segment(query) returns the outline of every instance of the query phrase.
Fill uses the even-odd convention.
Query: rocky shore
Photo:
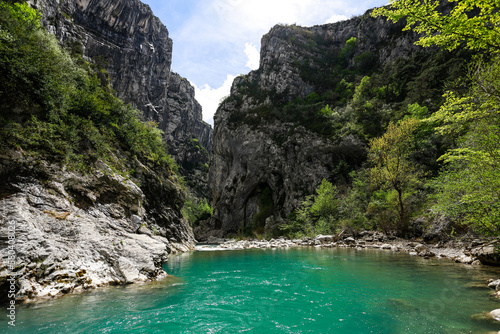
[[[177,185],[137,162],[135,178],[125,178],[102,162],[97,163],[92,173],[71,172],[45,162],[35,165],[28,157],[0,155],[0,301],[9,295],[9,289],[15,292],[15,300],[28,302],[96,288],[108,285],[134,283],[158,279],[167,275],[162,268],[169,254],[193,250],[196,243],[191,228],[181,217],[180,204],[183,198]],[[156,198],[156,192],[165,195],[160,199]],[[13,287],[9,282],[13,277],[16,281]],[[159,179],[163,181],[160,186],[156,183]]]
[[[211,247],[212,250],[230,250],[253,249],[286,248],[295,247],[347,248],[388,250],[426,258],[445,258],[458,263],[473,265],[490,264],[491,258],[494,254],[494,247],[488,244],[488,242],[477,239],[468,243],[452,242],[440,242],[433,244],[392,237],[379,232],[365,231],[357,237],[341,233],[337,235],[320,235],[314,238],[295,239],[291,240],[282,237],[278,239],[264,240],[246,240],[222,239],[212,238],[208,240],[208,244],[218,244],[217,247]],[[203,250],[207,246],[203,246],[198,249]]]

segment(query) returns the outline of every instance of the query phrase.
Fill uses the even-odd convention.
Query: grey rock
[[[351,245],[355,244],[356,241],[355,240],[353,237],[349,237],[345,239],[344,240],[344,241],[346,244]]]
[[[429,250],[425,250],[421,252],[418,255],[422,257],[427,258],[435,257],[436,255],[435,253]]]
[[[456,263],[471,264],[476,260],[472,257],[465,255],[461,255],[456,257],[455,256],[454,260]]]
[[[48,181],[40,182],[34,177],[19,176],[28,174],[38,175],[41,171],[28,164],[32,169],[25,169],[26,161],[13,157],[0,159],[0,186],[15,189],[14,194],[0,197],[0,289],[4,288],[7,276],[11,274],[8,261],[9,251],[8,245],[9,227],[15,225],[15,244],[17,252],[16,265],[19,284],[16,299],[27,300],[55,296],[79,290],[91,289],[110,284],[124,284],[160,278],[167,274],[161,269],[169,253],[193,250],[195,242],[191,228],[181,217],[178,202],[182,202],[182,197],[175,185],[164,182],[162,190],[165,196],[158,200],[157,195],[147,192],[152,186],[146,179],[158,180],[158,175],[140,173],[142,190],[137,179],[125,179],[119,175],[109,171],[106,165],[98,162],[94,172],[86,175],[65,171],[54,165]],[[136,234],[136,223],[140,222],[165,229],[165,237],[156,236],[148,229],[146,234]],[[84,194],[93,193],[94,201],[90,202]],[[109,204],[111,197],[114,202]],[[60,191],[54,192],[54,187]]]
[[[488,284],[488,287],[496,290],[497,291],[499,290],[500,286],[500,279],[496,279],[498,280],[490,280]]]
[[[420,244],[419,244],[414,247],[414,248],[417,253],[420,253],[428,251],[429,249],[426,245]]]
[[[494,310],[490,312],[489,313],[489,314],[494,320],[499,321],[500,321],[500,309],[495,309],[497,310]]]
[[[452,232],[455,228],[458,232],[460,230],[454,221],[448,217],[438,216],[433,221],[429,223],[429,229],[424,235],[424,240],[427,242],[445,241],[449,240]]]
[[[131,221],[134,227],[136,227],[138,230],[142,224],[142,218],[136,215],[132,215],[130,218]]]
[[[500,257],[499,244],[493,243],[494,244],[489,244],[475,248],[470,251],[470,256],[477,258],[483,264],[498,266],[500,266]]]
[[[153,235],[152,231],[146,226],[144,225],[140,227],[137,232],[140,234],[144,234],[149,236],[153,236]]]
[[[335,241],[335,237],[331,235],[320,235],[315,238],[317,240],[322,244],[325,244],[330,243],[334,241]]]

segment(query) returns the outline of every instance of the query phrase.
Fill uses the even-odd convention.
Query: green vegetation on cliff
[[[354,65],[349,75],[325,85],[329,91],[317,96],[309,105],[332,123],[330,136],[339,137],[354,134],[366,139],[368,148],[368,156],[363,166],[350,174],[349,181],[338,183],[339,190],[332,193],[332,212],[342,212],[341,216],[330,213],[315,215],[312,209],[324,192],[324,183],[320,186],[317,197],[308,197],[281,228],[290,235],[333,233],[343,229],[359,230],[365,228],[379,229],[407,235],[413,233],[411,222],[417,217],[428,217],[427,223],[439,214],[451,217],[460,229],[488,235],[500,236],[500,77],[499,53],[500,41],[500,8],[497,3],[477,0],[458,1],[447,15],[440,11],[438,1],[418,2],[407,0],[399,0],[386,7],[374,11],[373,16],[386,16],[395,22],[406,17],[406,30],[411,29],[423,34],[417,44],[430,48],[406,59],[400,58],[360,78],[363,72]],[[348,40],[343,50],[356,47],[353,40]],[[335,92],[335,103],[327,99]],[[339,180],[335,174],[331,180]],[[342,64],[338,55],[337,64]]]
[[[153,123],[144,123],[139,120],[137,111],[114,96],[110,88],[103,70],[92,64],[86,63],[77,51],[73,57],[59,46],[57,40],[40,26],[38,13],[25,3],[2,1],[0,5],[0,95],[0,144],[2,150],[15,148],[40,159],[59,162],[71,168],[85,170],[92,166],[95,161],[102,160],[122,172],[131,172],[128,162],[136,158],[142,163],[172,173],[177,167],[168,153],[160,132]],[[124,156],[118,152],[126,152]]]

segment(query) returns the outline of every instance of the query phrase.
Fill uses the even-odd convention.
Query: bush
[[[306,236],[315,236],[321,234],[328,234],[336,232],[338,226],[339,210],[338,195],[339,193],[336,187],[331,183],[324,179],[317,191],[315,196],[308,196],[294,212],[290,216],[287,222],[279,227],[287,235],[291,237],[298,238]]]
[[[193,194],[189,194],[182,209],[183,218],[187,219],[191,226],[196,226],[201,221],[205,220],[209,218],[213,215],[213,209],[208,203],[206,199],[200,199],[195,197]]]

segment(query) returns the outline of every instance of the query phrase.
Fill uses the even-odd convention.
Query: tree
[[[321,185],[316,191],[316,195],[307,196],[301,204],[290,216],[287,222],[279,227],[288,235],[292,237],[315,236],[319,234],[328,234],[334,232],[336,228],[339,210],[338,189],[331,183],[323,179]]]
[[[317,195],[309,211],[315,216],[319,218],[324,218],[336,215],[338,209],[337,206],[338,206],[336,196],[338,195],[338,191],[336,187],[325,179],[323,179],[319,189],[316,190]]]
[[[412,30],[424,34],[416,44],[426,47],[434,45],[443,47],[451,51],[464,44],[469,49],[486,51],[498,53],[500,49],[500,2],[489,0],[448,0],[448,2],[455,3],[449,14],[439,11],[440,1],[436,0],[391,0],[390,5],[374,10],[372,15],[376,17],[385,16],[391,21],[396,22],[402,19],[406,19],[406,25],[404,30]]]
[[[500,66],[494,63],[476,72],[474,79],[474,84],[470,91],[463,95],[448,92],[446,102],[439,110],[425,122],[436,125],[436,130],[443,135],[454,138],[457,143],[456,147],[450,150],[439,159],[446,165],[437,183],[440,195],[437,201],[437,207],[447,214],[460,220],[478,232],[494,235],[500,234]]]
[[[436,205],[441,211],[460,220],[480,232],[499,235],[500,229],[500,68],[498,64],[500,47],[500,2],[488,0],[472,0],[448,1],[456,3],[449,13],[439,12],[439,1],[400,0],[392,1],[390,6],[373,11],[373,16],[387,16],[389,20],[396,21],[406,17],[407,22],[405,30],[411,29],[423,34],[417,44],[424,46],[436,45],[452,50],[462,46],[477,51],[479,55],[488,55],[490,60],[485,62],[483,57],[477,57],[471,76],[472,85],[467,93],[446,92],[446,101],[438,112],[424,122],[434,125],[439,133],[452,139],[457,145],[440,158],[446,165],[436,183],[439,193]]]
[[[398,124],[390,123],[385,134],[379,138],[375,138],[370,141],[369,156],[369,160],[373,166],[369,171],[370,178],[373,185],[385,189],[391,189],[397,192],[397,209],[399,216],[399,227],[404,230],[407,217],[407,213],[404,201],[407,194],[419,183],[419,178],[424,175],[419,169],[409,158],[412,152],[413,144],[413,134],[419,125],[419,121],[411,118],[402,121]]]

